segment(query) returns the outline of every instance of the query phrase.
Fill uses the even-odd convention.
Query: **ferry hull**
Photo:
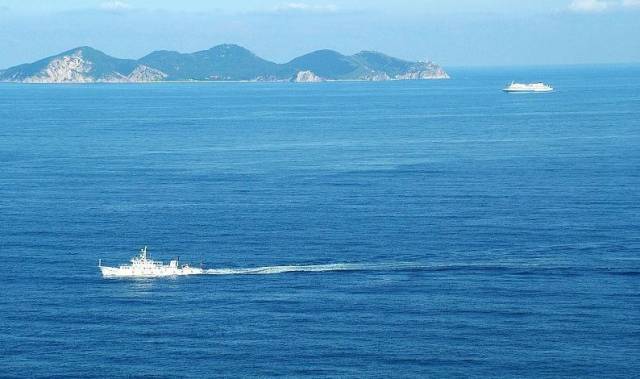
[[[502,91],[509,93],[524,93],[543,92],[553,92],[553,89],[508,89],[506,88]]]

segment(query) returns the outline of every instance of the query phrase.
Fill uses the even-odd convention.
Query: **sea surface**
[[[577,66],[536,68],[452,69],[450,81],[354,82],[308,84],[262,83],[186,83],[75,85],[0,84],[0,377],[417,377],[631,377],[640,375],[640,66]],[[203,264],[209,275],[145,280],[101,279],[96,263],[116,265],[126,262],[147,244],[154,258]],[[549,94],[505,94],[499,90],[511,80],[550,82],[558,90]]]

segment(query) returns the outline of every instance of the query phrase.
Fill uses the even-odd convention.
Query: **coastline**
[[[0,84],[15,84],[38,85],[80,85],[103,84],[111,85],[112,84],[147,84],[176,83],[282,83],[305,84],[313,84],[335,82],[408,82],[435,81],[452,80],[450,76],[445,77],[439,77],[424,79],[395,79],[393,78],[382,80],[348,79],[327,79],[320,81],[304,81],[300,82],[289,80],[201,80],[173,80],[151,81],[69,81],[57,82],[53,81],[49,82],[9,81],[0,81]]]

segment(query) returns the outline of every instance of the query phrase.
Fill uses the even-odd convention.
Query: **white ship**
[[[141,249],[138,256],[132,258],[129,265],[122,265],[115,267],[103,266],[100,259],[98,265],[103,277],[122,277],[145,278],[191,275],[197,275],[205,273],[202,268],[195,268],[188,265],[180,265],[178,259],[171,260],[167,266],[160,261],[155,261],[151,259],[146,246]]]
[[[554,90],[550,85],[545,84],[541,82],[535,83],[517,83],[513,82],[502,90],[508,92],[550,92]]]

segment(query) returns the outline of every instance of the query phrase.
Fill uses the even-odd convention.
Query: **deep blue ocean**
[[[135,85],[0,85],[0,377],[533,377],[630,377],[640,375],[640,66],[578,66],[537,68],[451,69],[453,80],[368,83],[174,83]],[[154,258],[166,261],[178,255],[185,262],[223,270],[219,274],[166,279],[112,280],[101,278],[96,263],[124,264],[145,244]],[[557,90],[549,94],[505,94],[499,90],[511,80],[550,82]],[[241,269],[287,265],[321,265],[310,271],[265,270],[259,275],[241,274]]]

